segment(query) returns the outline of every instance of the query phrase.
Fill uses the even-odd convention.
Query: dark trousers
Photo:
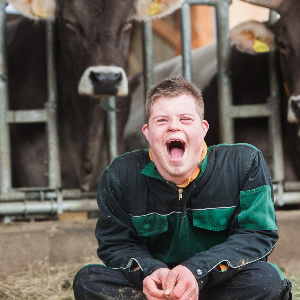
[[[210,287],[209,279],[205,286],[199,293],[199,299],[204,300],[233,300],[237,299],[250,300],[292,300],[290,291],[291,287],[289,282],[281,277],[276,268],[272,265],[266,262],[258,261],[238,270],[232,269],[224,272],[232,272],[232,276],[228,279],[222,280],[222,275],[218,276],[221,280],[216,284]],[[105,300],[120,299],[126,299],[145,300],[146,298],[142,291],[142,282],[144,277],[141,270],[129,273],[127,270],[111,269],[101,265],[88,265],[81,269],[75,277],[73,287],[76,300],[92,300],[101,299]],[[218,271],[213,270],[209,276],[215,277]]]

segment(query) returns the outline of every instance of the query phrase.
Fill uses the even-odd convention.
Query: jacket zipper
[[[179,195],[179,200],[182,200],[182,197],[183,189],[181,188],[178,189]]]
[[[179,200],[182,200],[183,189],[181,188],[177,188],[172,185],[171,184],[167,182],[168,184],[179,192]]]

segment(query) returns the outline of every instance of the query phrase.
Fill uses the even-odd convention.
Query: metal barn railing
[[[73,189],[69,190],[61,189],[61,178],[58,134],[57,123],[57,86],[54,50],[54,40],[53,21],[46,21],[46,27],[47,75],[47,101],[44,109],[32,110],[9,110],[8,86],[9,82],[7,75],[5,38],[6,18],[6,14],[5,10],[6,4],[6,0],[0,0],[0,216],[40,214],[59,214],[65,211],[93,211],[98,210],[96,199],[96,192],[84,192],[79,189]],[[9,128],[10,124],[20,124],[22,123],[42,123],[46,124],[47,147],[48,158],[47,162],[48,166],[48,186],[44,187],[29,187],[16,188],[12,187],[12,174],[10,140],[10,132]],[[117,150],[117,138],[116,111],[107,111],[108,117],[109,159],[111,160],[118,155]],[[115,97],[111,97],[107,99],[109,107],[115,108]]]
[[[83,192],[79,189],[65,190],[61,190],[61,179],[56,106],[57,108],[57,95],[55,61],[54,52],[53,21],[46,21],[47,63],[48,93],[44,109],[32,110],[9,110],[9,106],[8,89],[9,79],[7,75],[5,38],[6,18],[6,14],[5,10],[6,4],[6,0],[0,0],[0,216],[40,214],[50,214],[61,213],[65,211],[93,211],[98,209],[96,201],[96,192]],[[43,123],[46,125],[47,147],[48,158],[47,162],[48,166],[48,186],[44,187],[31,187],[13,188],[12,183],[11,150],[10,147],[10,124],[20,124],[22,123]],[[108,111],[109,157],[111,161],[117,155],[116,111]],[[108,103],[113,109],[115,106],[115,97],[108,98]]]
[[[270,64],[269,70],[270,76],[270,95],[265,104],[241,105],[233,105],[232,100],[231,82],[228,71],[230,47],[229,38],[229,7],[232,1],[230,0],[186,0],[181,9],[181,24],[183,71],[183,75],[187,80],[192,81],[192,69],[191,32],[190,5],[207,5],[214,6],[216,10],[218,71],[219,112],[221,141],[229,144],[234,143],[234,120],[243,118],[260,117],[268,118],[268,134],[271,159],[270,171],[272,176],[275,194],[275,201],[276,205],[281,206],[285,204],[300,203],[300,183],[284,183],[284,174],[283,151],[281,132],[280,105],[278,82],[275,65],[275,55],[274,50],[270,52],[269,56]],[[151,21],[143,23],[144,45],[144,65],[145,89],[148,90],[153,85],[152,38]],[[271,10],[270,17],[270,22],[275,22],[277,13]]]
[[[78,189],[70,190],[61,190],[61,184],[58,139],[56,117],[56,103],[57,99],[53,49],[53,38],[52,23],[48,22],[46,31],[48,48],[47,52],[48,60],[48,100],[43,110],[12,111],[8,110],[8,81],[6,69],[5,44],[5,0],[0,0],[0,133],[0,215],[54,214],[66,211],[87,211],[98,210],[95,198],[95,193],[83,192]],[[190,14],[190,5],[210,5],[216,8],[217,35],[218,49],[218,61],[219,103],[222,141],[228,143],[234,143],[234,119],[238,118],[261,117],[267,117],[269,121],[269,133],[271,149],[273,160],[271,168],[277,205],[282,205],[290,203],[300,203],[300,183],[283,183],[284,173],[282,143],[280,134],[279,101],[276,72],[272,69],[275,64],[270,63],[270,82],[271,86],[270,95],[266,104],[239,106],[233,106],[230,79],[227,72],[229,61],[229,55],[230,47],[228,39],[229,28],[228,11],[232,0],[186,0],[181,9],[181,22],[183,57],[183,76],[188,80],[192,81]],[[27,122],[44,122],[47,128],[49,163],[49,186],[44,188],[22,188],[16,189],[12,187],[9,126],[14,123],[25,123]],[[151,21],[143,22],[143,42],[145,87],[146,91],[153,85],[152,36],[152,30]],[[110,159],[117,155],[116,121],[115,112],[109,112]],[[111,107],[115,107],[115,100],[113,96],[108,100]],[[271,13],[270,21],[274,21],[275,13]],[[274,53],[270,52],[270,60],[274,61]]]
[[[46,123],[47,132],[48,150],[48,171],[49,184],[48,189],[55,189],[60,188],[61,184],[59,154],[56,115],[57,95],[56,90],[55,67],[52,45],[53,37],[52,23],[48,20],[46,28],[47,46],[48,70],[47,68],[48,87],[48,100],[45,105],[45,109],[29,110],[9,110],[8,87],[8,81],[6,68],[5,41],[5,12],[2,6],[1,13],[1,54],[2,52],[0,63],[1,68],[0,89],[1,101],[0,115],[1,113],[0,130],[1,176],[0,175],[1,185],[1,193],[7,193],[12,190],[11,154],[10,143],[9,125],[19,123]],[[1,5],[5,5],[5,2],[1,1]]]

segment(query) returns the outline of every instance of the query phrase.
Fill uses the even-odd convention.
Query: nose
[[[300,95],[294,95],[289,98],[288,107],[288,121],[291,123],[296,123],[300,122]]]
[[[96,95],[99,94],[105,94],[116,95],[118,90],[117,88],[122,80],[122,73],[115,73],[109,72],[111,73],[101,72],[97,72],[91,71],[89,77],[93,86],[94,86],[94,92]]]
[[[180,121],[176,120],[178,119],[173,118],[169,120],[168,125],[169,125],[168,127],[168,131],[173,132],[179,131],[181,130],[180,127]]]
[[[115,96],[122,97],[128,95],[128,82],[126,74],[123,68],[115,66],[91,66],[86,69],[80,79],[78,86],[78,94],[98,98],[105,95],[108,96]]]

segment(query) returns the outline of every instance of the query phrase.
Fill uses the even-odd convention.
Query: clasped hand
[[[162,268],[157,270],[150,275],[145,278],[143,282],[143,292],[146,296],[148,300],[163,299],[176,300],[174,299],[187,300],[198,300],[199,291],[198,284],[196,279],[192,272],[187,268],[181,265],[179,265],[171,270],[167,268]]]

